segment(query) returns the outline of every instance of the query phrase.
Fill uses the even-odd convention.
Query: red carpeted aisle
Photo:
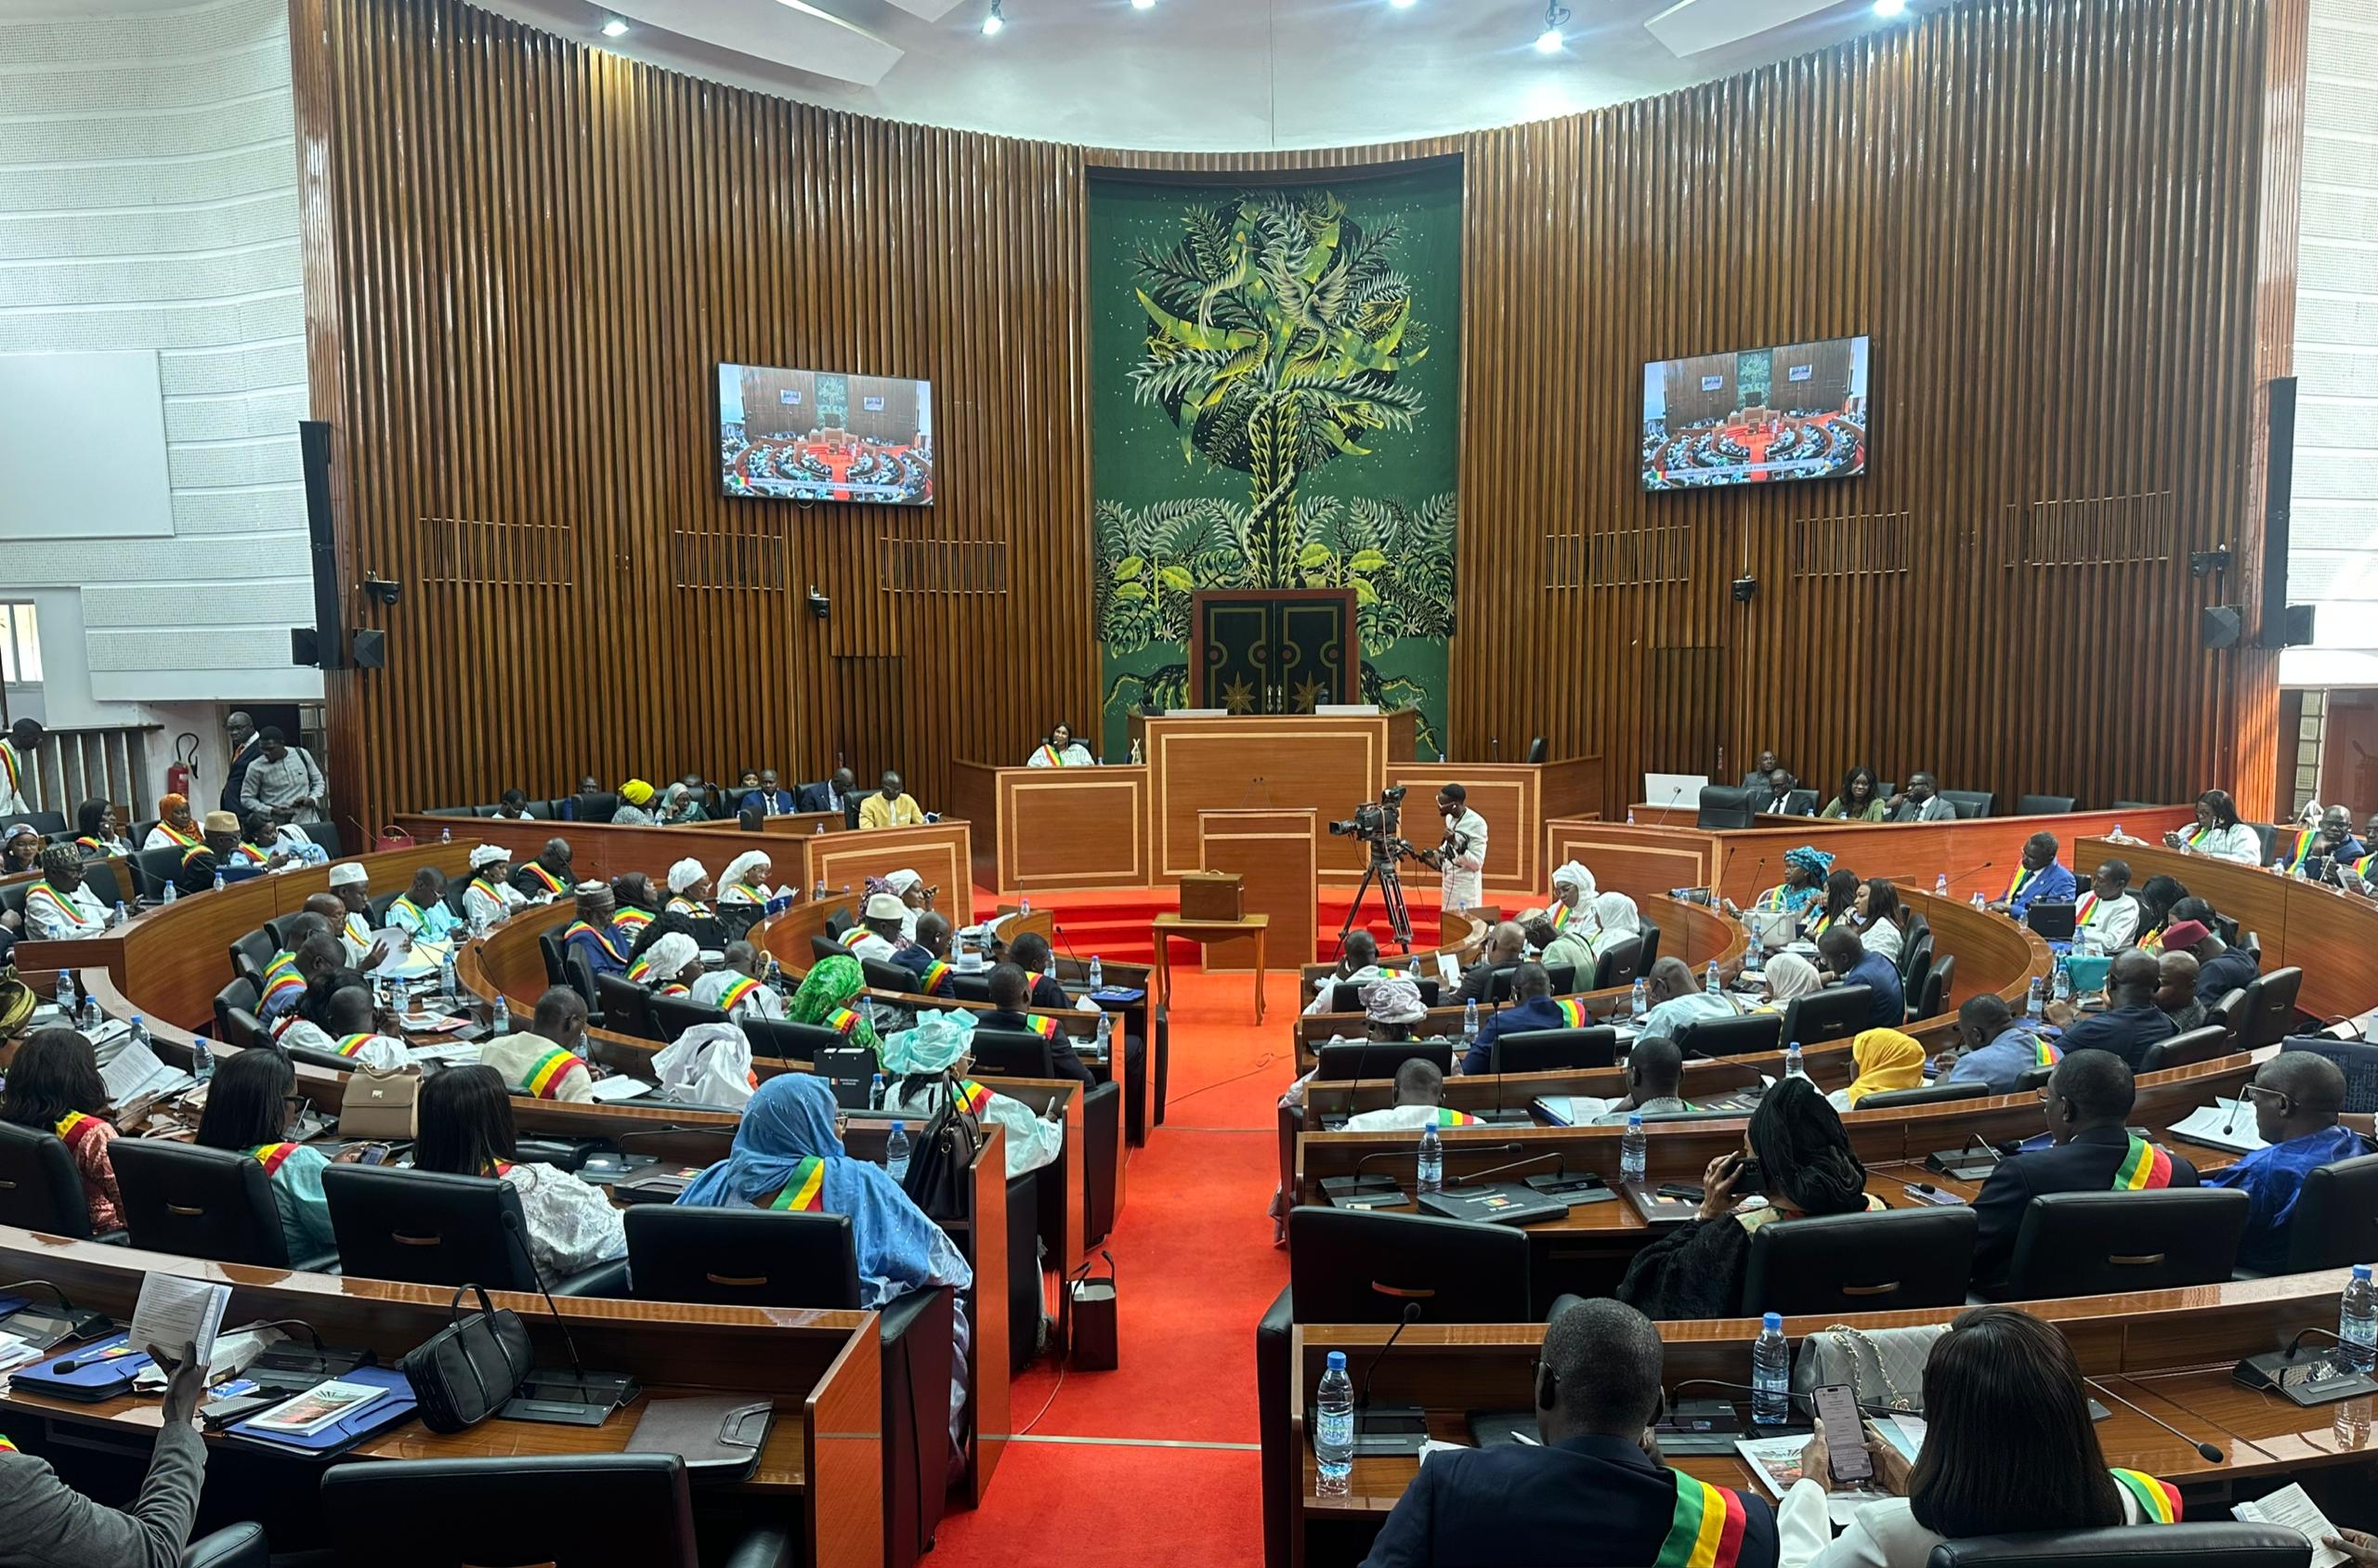
[[[1010,1405],[1021,1437],[1008,1447],[983,1509],[946,1518],[929,1561],[938,1568],[1003,1567],[1029,1555],[1050,1555],[1072,1568],[1256,1563],[1262,1555],[1253,1355],[1254,1323],[1287,1281],[1286,1255],[1273,1248],[1267,1208],[1276,1183],[1276,1135],[1272,1108],[1295,1072],[1286,1053],[1295,979],[1273,976],[1266,1026],[1251,1025],[1251,984],[1246,975],[1211,976],[1188,968],[1175,973],[1168,1120],[1130,1159],[1124,1213],[1104,1246],[1114,1253],[1119,1281],[1121,1366],[1111,1373],[1065,1375],[1039,1365],[1014,1382]]]

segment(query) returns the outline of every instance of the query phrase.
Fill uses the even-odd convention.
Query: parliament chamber
[[[1757,10],[1710,0],[1535,9],[1418,0],[829,0],[591,10],[555,0],[172,0],[0,26],[45,82],[70,46],[120,50],[130,108],[0,162],[0,262],[56,200],[95,257],[124,234],[105,164],[208,94],[158,190],[160,234],[191,208],[192,326],[17,336],[0,282],[0,449],[33,470],[103,423],[128,492],[158,420],[157,516],[126,536],[223,534],[264,568],[234,621],[202,545],[186,589],[108,591],[129,556],[29,477],[0,542],[72,540],[84,603],[0,631],[0,1562],[270,1564],[1522,1568],[2378,1568],[2378,784],[2280,661],[2307,633],[2288,581],[2297,268],[2319,0],[1904,0]],[[298,422],[286,477],[203,455]],[[242,673],[259,623],[292,669]],[[224,381],[247,333],[260,389]]]

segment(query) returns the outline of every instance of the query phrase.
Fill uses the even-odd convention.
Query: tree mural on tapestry
[[[1421,709],[1424,750],[1442,737],[1446,640],[1453,629],[1459,242],[1459,171],[1438,169],[1327,186],[1263,189],[1198,188],[1099,179],[1092,188],[1096,619],[1103,646],[1106,753],[1120,753],[1124,716],[1131,707],[1187,705],[1191,595],[1199,589],[1351,588],[1356,596],[1363,700]]]

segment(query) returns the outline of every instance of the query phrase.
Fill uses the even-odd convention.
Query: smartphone
[[[1655,1190],[1654,1196],[1659,1198],[1684,1201],[1699,1202],[1705,1195],[1705,1189],[1697,1184],[1672,1182],[1661,1183]]]
[[[1865,1482],[1874,1476],[1874,1462],[1865,1444],[1862,1423],[1851,1388],[1847,1385],[1830,1385],[1815,1388],[1812,1396],[1816,1413],[1825,1428],[1830,1466],[1834,1482],[1844,1485]]]

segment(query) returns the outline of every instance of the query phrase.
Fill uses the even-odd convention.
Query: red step
[[[1178,910],[1178,889],[1168,886],[1141,890],[1046,891],[1030,895],[1033,909],[1050,911],[1063,933],[1057,947],[1087,959],[1093,955],[1124,962],[1149,963],[1155,959],[1149,931],[1155,916]],[[1325,888],[1316,907],[1320,955],[1334,957],[1338,934],[1352,906],[1352,889]],[[1440,945],[1440,921],[1435,888],[1407,894],[1416,947],[1425,950]],[[1375,891],[1365,898],[1362,924],[1392,951],[1385,908]],[[1187,945],[1176,945],[1172,961],[1179,968],[1196,964]],[[997,902],[987,891],[976,889],[977,908],[987,909]]]

